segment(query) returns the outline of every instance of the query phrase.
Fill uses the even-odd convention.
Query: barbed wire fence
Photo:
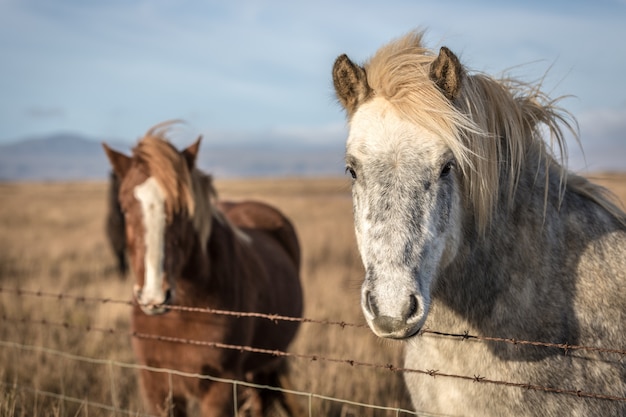
[[[432,369],[415,369],[399,367],[392,364],[371,363],[348,358],[338,358],[321,355],[262,349],[254,347],[180,338],[122,330],[111,327],[100,327],[34,317],[12,317],[3,313],[0,318],[3,322],[16,325],[30,325],[58,327],[85,333],[99,333],[143,339],[157,340],[166,343],[181,343],[220,349],[243,351],[284,357],[311,362],[326,362],[353,367],[362,367],[402,373],[415,373],[433,377],[449,378],[482,384],[496,385],[557,395],[565,395],[604,401],[626,402],[626,397],[617,396],[604,393],[545,386],[524,382],[489,379],[478,374],[468,375],[456,375]],[[359,402],[313,393],[254,384],[244,381],[219,378],[208,375],[181,372],[174,369],[155,368],[132,363],[73,354],[56,349],[11,341],[0,341],[0,347],[19,351],[43,354],[76,362],[128,369],[135,371],[146,370],[174,375],[227,383],[233,385],[233,395],[236,399],[238,387],[275,390],[308,399],[308,417],[313,417],[312,401],[316,399],[335,402],[352,406],[388,411],[400,415],[418,415],[418,413],[409,410]],[[467,333],[453,333],[423,328],[420,335],[443,337],[461,342],[467,340],[554,349],[559,349],[563,355],[571,355],[574,351],[596,352],[615,356],[617,361],[623,361],[626,356],[626,349],[610,349],[598,347],[481,336]],[[0,385],[5,389],[29,391],[41,396],[53,398],[123,415],[150,416],[136,411],[121,408],[114,395],[115,380],[112,371],[110,375],[111,393],[111,404],[97,402],[60,393],[24,386],[17,381],[12,382],[0,381]],[[337,321],[290,317],[252,312],[242,312],[182,306],[168,306],[172,310],[188,311],[199,313],[261,318],[273,321],[293,321],[345,328],[362,328],[367,331],[366,325]],[[132,301],[21,289],[0,287],[0,293],[16,297],[46,298],[64,302],[111,304],[132,306]],[[418,410],[419,415],[427,416],[431,415]],[[235,407],[234,415],[238,415]]]

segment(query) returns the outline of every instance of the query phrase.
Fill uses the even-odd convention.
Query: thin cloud
[[[603,109],[596,109],[585,112],[578,118],[581,131],[581,136],[587,141],[591,143],[600,143],[606,146],[610,146],[619,147],[625,153],[621,154],[626,158],[626,108],[607,108]]]
[[[570,160],[569,167],[577,171],[622,170],[626,167],[626,108],[606,108],[592,110],[582,113],[578,118],[580,133],[580,147],[572,138],[570,142]]]
[[[33,119],[62,119],[66,117],[66,113],[64,109],[60,107],[44,107],[36,106],[25,109],[26,116]]]

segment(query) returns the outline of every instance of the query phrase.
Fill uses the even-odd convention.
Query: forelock
[[[147,175],[155,178],[162,188],[165,195],[166,214],[169,222],[173,215],[185,209],[192,216],[194,212],[194,202],[192,191],[191,177],[185,160],[173,145],[166,139],[164,131],[151,129],[140,141],[133,150],[133,154],[139,164],[143,165]]]

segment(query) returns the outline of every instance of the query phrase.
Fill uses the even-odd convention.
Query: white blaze
[[[136,288],[136,292],[140,289],[140,298],[138,302],[143,305],[151,305],[162,304],[165,300],[165,295],[162,284],[163,280],[164,238],[166,218],[165,214],[164,193],[155,178],[151,177],[142,183],[134,188],[134,195],[141,205],[143,222],[145,234],[144,238],[145,246],[145,255],[144,259],[145,267],[144,288]]]

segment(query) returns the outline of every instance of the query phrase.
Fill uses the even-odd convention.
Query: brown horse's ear
[[[131,158],[121,153],[114,150],[109,147],[103,141],[102,145],[112,166],[113,170],[118,177],[120,179],[124,178],[129,169],[131,165]]]
[[[450,51],[447,47],[443,46],[440,50],[438,57],[432,62],[430,69],[429,76],[441,90],[450,101],[455,100],[458,96],[461,86],[464,74],[463,68],[459,60],[455,54]]]
[[[201,134],[194,143],[182,151],[182,155],[183,155],[187,163],[188,168],[191,172],[195,166],[200,144],[202,139]]]
[[[337,58],[334,64],[332,73],[334,86],[337,97],[349,115],[353,114],[358,106],[364,102],[369,97],[371,90],[367,82],[365,69],[355,64],[344,54]]]

